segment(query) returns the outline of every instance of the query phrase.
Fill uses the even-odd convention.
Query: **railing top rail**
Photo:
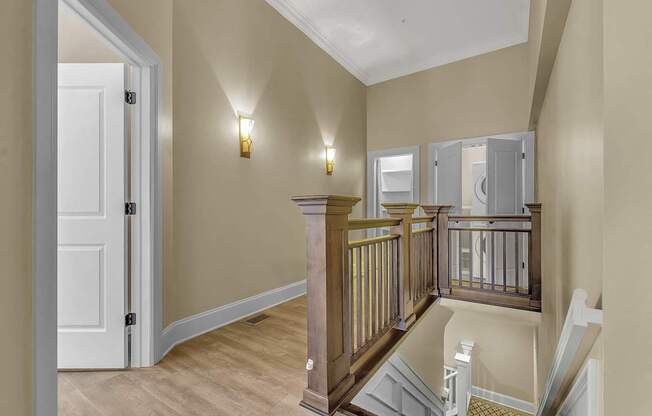
[[[448,230],[451,231],[463,231],[486,232],[511,232],[526,233],[530,233],[532,229],[522,228],[503,228],[481,227],[449,227]]]
[[[398,218],[362,218],[358,219],[350,219],[348,222],[348,230],[355,230],[387,227],[400,225],[402,220]]]
[[[413,236],[414,235],[432,231],[435,229],[432,227],[428,227],[426,228],[422,228],[415,230],[412,231]]]
[[[389,234],[382,236],[369,238],[358,240],[353,240],[348,242],[348,248],[354,248],[372,244],[396,239],[400,238],[398,234]]]
[[[422,223],[433,222],[434,221],[436,217],[432,216],[415,216],[417,217],[413,217],[411,221],[414,224]]]
[[[449,222],[467,222],[471,221],[492,222],[531,222],[531,215],[507,215],[485,216],[465,216],[457,215],[455,216],[448,216]]]

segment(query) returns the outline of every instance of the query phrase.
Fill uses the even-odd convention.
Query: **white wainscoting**
[[[599,361],[591,358],[580,372],[566,398],[560,407],[557,416],[598,416],[600,403],[599,382]]]
[[[535,410],[535,407],[533,403],[529,402],[506,395],[475,386],[472,386],[472,395],[498,404],[516,409],[529,414],[533,414]]]
[[[362,408],[381,416],[441,416],[445,414],[443,401],[434,393],[430,389],[398,355],[394,354],[377,372],[353,400],[352,403]]]
[[[298,282],[241,300],[176,321],[167,327],[161,334],[161,343],[159,351],[163,351],[161,359],[175,346],[192,338],[242,319],[246,317],[303,295],[306,293],[306,279]]]

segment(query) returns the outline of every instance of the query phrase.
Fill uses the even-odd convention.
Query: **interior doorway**
[[[368,192],[367,210],[368,217],[386,217],[387,213],[381,204],[388,202],[420,202],[419,153],[419,146],[412,147],[372,151],[368,152],[367,164]]]
[[[69,360],[61,367],[88,368],[119,368],[149,366],[158,361],[162,313],[161,260],[162,241],[159,133],[159,108],[161,65],[159,58],[106,1],[84,0],[34,0],[34,147],[34,203],[33,214],[34,248],[33,286],[34,347],[33,408],[36,416],[53,416],[57,414],[57,371],[60,361]],[[124,61],[98,65],[85,63],[58,68],[59,19],[61,11],[70,13]],[[67,350],[60,342],[63,331],[77,350],[62,358],[57,352]],[[126,221],[126,202],[135,202],[136,215]],[[112,336],[109,343],[96,339],[85,345],[79,338],[90,339],[102,334]],[[134,95],[125,96],[125,86],[137,97],[126,118],[125,101],[133,101]],[[130,326],[128,312],[137,313],[136,325]],[[106,223],[111,223],[110,231],[103,234]],[[109,277],[112,282],[119,281],[121,285],[109,285]],[[133,213],[134,204],[127,207]],[[75,362],[79,357],[88,360]]]

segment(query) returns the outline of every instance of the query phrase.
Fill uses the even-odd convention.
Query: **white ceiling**
[[[369,85],[517,44],[527,42],[530,0],[266,0],[272,6],[361,81]]]

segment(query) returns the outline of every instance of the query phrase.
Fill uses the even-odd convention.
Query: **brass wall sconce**
[[[240,151],[240,156],[246,158],[251,158],[252,149],[253,145],[252,138],[252,132],[255,122],[254,120],[248,117],[243,116],[239,116],[239,129]]]
[[[331,175],[332,175],[334,170],[335,158],[336,150],[334,147],[328,146],[326,148],[326,174],[330,176]]]

